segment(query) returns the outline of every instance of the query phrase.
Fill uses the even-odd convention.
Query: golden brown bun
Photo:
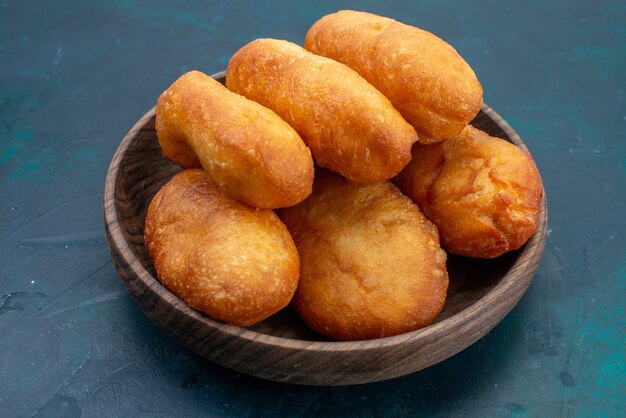
[[[432,145],[416,145],[413,150],[413,159],[396,179],[397,184],[403,192],[417,203],[424,213],[438,228],[442,243],[450,252],[471,257],[492,258],[521,247],[536,230],[542,195],[542,183],[536,167],[530,155],[507,141],[493,137],[469,125],[458,137]]]
[[[384,96],[354,71],[342,64],[310,53],[299,46],[286,41],[270,39],[258,39],[241,48],[231,59],[227,71],[226,84],[228,88],[272,109],[296,129],[310,148],[318,164],[340,173],[353,183],[369,183],[391,178],[409,162],[411,145],[418,139],[414,130]]]
[[[184,168],[203,167],[215,183],[231,197],[252,206],[262,208],[275,208],[289,206],[300,202],[310,194],[313,180],[313,161],[309,150],[296,132],[274,112],[246,98],[231,92],[211,77],[197,71],[191,71],[182,76],[160,96],[156,109],[156,123],[157,135],[165,157]]]
[[[457,135],[477,113],[482,103],[482,88],[471,68],[449,44],[429,32],[383,17],[368,13],[345,10],[323,17],[312,26],[306,35],[305,48],[314,53],[328,57],[343,63],[354,69],[391,100],[396,109],[413,125],[420,136],[420,143],[431,143]]]
[[[296,288],[298,279],[299,259],[294,243],[285,226],[271,210],[258,210],[226,197],[202,169],[184,170],[172,178],[155,196],[148,209],[145,227],[145,241],[159,278],[165,286],[192,307],[215,319],[239,326],[247,326],[262,320],[283,308],[288,304]]]
[[[301,257],[300,281],[291,305],[311,329],[339,340],[354,340],[378,338],[408,332],[431,324],[443,308],[447,290],[446,253],[441,249],[436,229],[421,213],[418,208],[391,183],[383,182],[367,185],[351,185],[341,177],[320,169],[316,174],[313,194],[299,205],[281,210],[280,215],[293,237]]]

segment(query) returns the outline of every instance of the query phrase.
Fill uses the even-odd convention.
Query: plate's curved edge
[[[222,79],[222,78],[225,80],[227,72],[226,70],[221,70],[223,71],[220,71],[211,75],[211,77],[217,80]]]

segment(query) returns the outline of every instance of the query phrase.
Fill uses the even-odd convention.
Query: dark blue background
[[[215,416],[316,416],[320,415],[403,416],[620,416],[625,405],[625,292],[626,102],[626,7],[624,1],[473,1],[259,2],[67,1],[1,1],[0,13],[0,416]],[[223,69],[236,49],[258,37],[284,38],[301,44],[308,27],[321,16],[345,7],[380,13],[429,30],[451,43],[473,67],[483,85],[486,102],[503,115],[520,134],[535,157],[545,183],[550,213],[550,226],[543,263],[525,298],[499,326],[468,350],[428,370],[387,382],[349,387],[305,387],[267,382],[240,375],[197,358],[166,336],[145,317],[122,286],[107,254],[102,222],[102,192],[107,165],[122,137],[171,82],[191,68],[211,74]]]

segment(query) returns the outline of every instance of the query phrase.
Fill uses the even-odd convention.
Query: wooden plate
[[[114,156],[109,168],[104,191],[104,220],[110,253],[124,284],[146,315],[168,334],[190,350],[214,362],[242,373],[277,381],[304,384],[327,385],[354,384],[384,380],[414,372],[435,364],[461,351],[486,334],[517,304],[531,282],[543,253],[547,220],[547,209],[544,197],[538,229],[526,245],[519,250],[492,260],[472,259],[451,255],[448,264],[450,283],[446,304],[440,317],[429,327],[397,336],[367,341],[339,342],[332,341],[309,330],[289,308],[254,326],[245,329],[215,321],[192,309],[164,287],[157,279],[143,240],[144,220],[147,207],[156,191],[180,169],[162,158],[155,130],[155,111],[154,107],[140,119],[124,138]],[[495,136],[507,139],[521,148],[526,149],[518,134],[495,112],[485,104],[471,124]],[[213,76],[223,83],[224,71]]]

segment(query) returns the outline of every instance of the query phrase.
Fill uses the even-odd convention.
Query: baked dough
[[[404,193],[417,203],[424,213],[438,228],[442,244],[451,252],[466,256],[482,258],[492,258],[521,247],[536,230],[543,189],[541,179],[534,162],[528,153],[503,139],[495,138],[469,125],[458,137],[436,144],[426,146],[416,145],[413,150],[413,159],[405,169],[397,176],[396,183]]]
[[[350,184],[340,177],[325,170],[317,171],[312,195],[301,204],[281,210],[279,214],[293,236],[300,255],[301,264],[299,285],[291,304],[306,324],[314,330],[338,340],[353,340],[372,339],[405,333],[431,324],[443,308],[447,290],[446,252],[440,247],[436,228],[422,214],[417,207],[390,182],[383,182],[367,185]]]
[[[430,143],[455,136],[472,120],[479,110],[482,103],[482,88],[473,71],[452,46],[431,33],[409,25],[403,24],[392,19],[368,13],[345,10],[323,17],[312,26],[306,35],[305,48],[314,53],[331,58],[345,64],[356,71],[390,99],[394,106],[415,128],[420,137],[420,143]]]
[[[258,39],[244,46],[231,59],[227,69],[226,84],[228,88],[262,104],[273,110],[296,129],[311,150],[318,164],[341,174],[353,183],[370,183],[392,178],[409,162],[411,145],[418,139],[414,130],[384,96],[354,71],[344,65],[332,60],[312,54],[296,44],[281,40],[267,39]]]
[[[231,197],[252,206],[260,208],[275,208],[289,206],[300,202],[310,194],[313,177],[313,161],[309,150],[294,129],[273,112],[257,103],[231,92],[211,77],[197,71],[191,71],[182,76],[160,96],[156,109],[156,124],[157,134],[164,156],[184,168],[203,167],[214,182]]]
[[[271,210],[254,209],[228,197],[215,185],[206,172],[200,169],[190,169],[177,174],[156,194],[148,208],[145,225],[145,241],[159,278],[162,284],[183,300],[191,307],[215,319],[239,326],[248,326],[264,319],[286,306],[292,297],[298,282],[299,258],[295,245],[285,226]]]

